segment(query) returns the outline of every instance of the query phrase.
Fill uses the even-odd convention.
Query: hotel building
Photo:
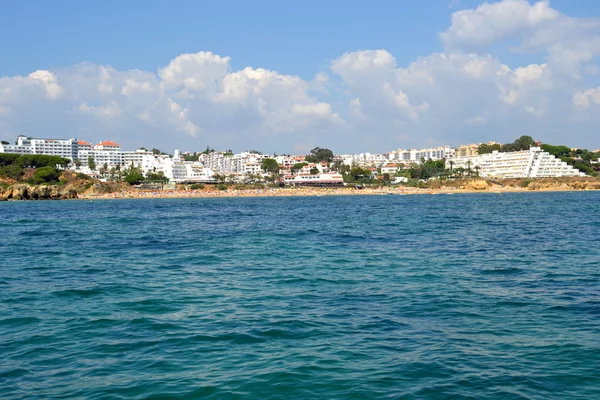
[[[105,165],[109,168],[117,167],[127,167],[132,165],[141,168],[146,164],[150,163],[149,157],[153,156],[152,152],[143,149],[139,149],[134,151],[127,151],[121,150],[120,145],[111,141],[105,141],[93,146],[84,141],[78,153],[78,158],[83,166],[88,166],[89,159],[92,157],[98,169]]]
[[[34,154],[58,156],[74,161],[77,157],[79,148],[77,139],[46,139],[34,138],[21,135],[17,137],[16,145],[6,145],[0,144],[0,153],[25,154]]]
[[[585,176],[585,174],[550,154],[546,152],[542,151],[540,147],[531,147],[528,151],[523,151],[503,153],[496,151],[489,154],[485,154],[472,157],[460,157],[452,160],[452,168],[477,169],[480,176],[484,177],[505,178],[531,178],[554,177],[566,177]]]

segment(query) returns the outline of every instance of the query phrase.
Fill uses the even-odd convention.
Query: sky
[[[394,149],[497,141],[511,142],[524,133],[546,143],[592,148],[600,148],[600,29],[600,2],[592,0],[529,1],[525,0],[478,1],[472,0],[367,1],[343,0],[289,2],[269,0],[244,1],[128,1],[106,0],[101,2],[9,0],[0,3],[0,139],[13,142],[19,133],[35,137],[76,138],[94,142],[113,139],[127,149],[141,147],[191,151],[211,148],[286,153],[305,153],[315,146],[331,148],[335,153],[386,152]]]

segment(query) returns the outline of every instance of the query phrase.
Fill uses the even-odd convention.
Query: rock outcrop
[[[464,187],[468,190],[475,190],[479,191],[488,190],[490,186],[489,185],[486,180],[480,179],[479,180],[475,180],[468,182],[468,184]]]
[[[4,190],[0,189],[0,199],[9,200],[55,200],[74,199],[78,198],[78,191],[72,187],[66,187],[54,185],[39,185],[17,184],[9,186]]]

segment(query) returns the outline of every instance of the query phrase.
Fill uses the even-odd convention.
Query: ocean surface
[[[286,198],[179,199],[0,202],[0,399],[552,399],[600,399],[600,192],[413,196],[369,196]]]

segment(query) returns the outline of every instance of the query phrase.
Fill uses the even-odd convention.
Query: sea
[[[562,399],[600,399],[600,192],[353,196],[0,202],[0,399]]]

